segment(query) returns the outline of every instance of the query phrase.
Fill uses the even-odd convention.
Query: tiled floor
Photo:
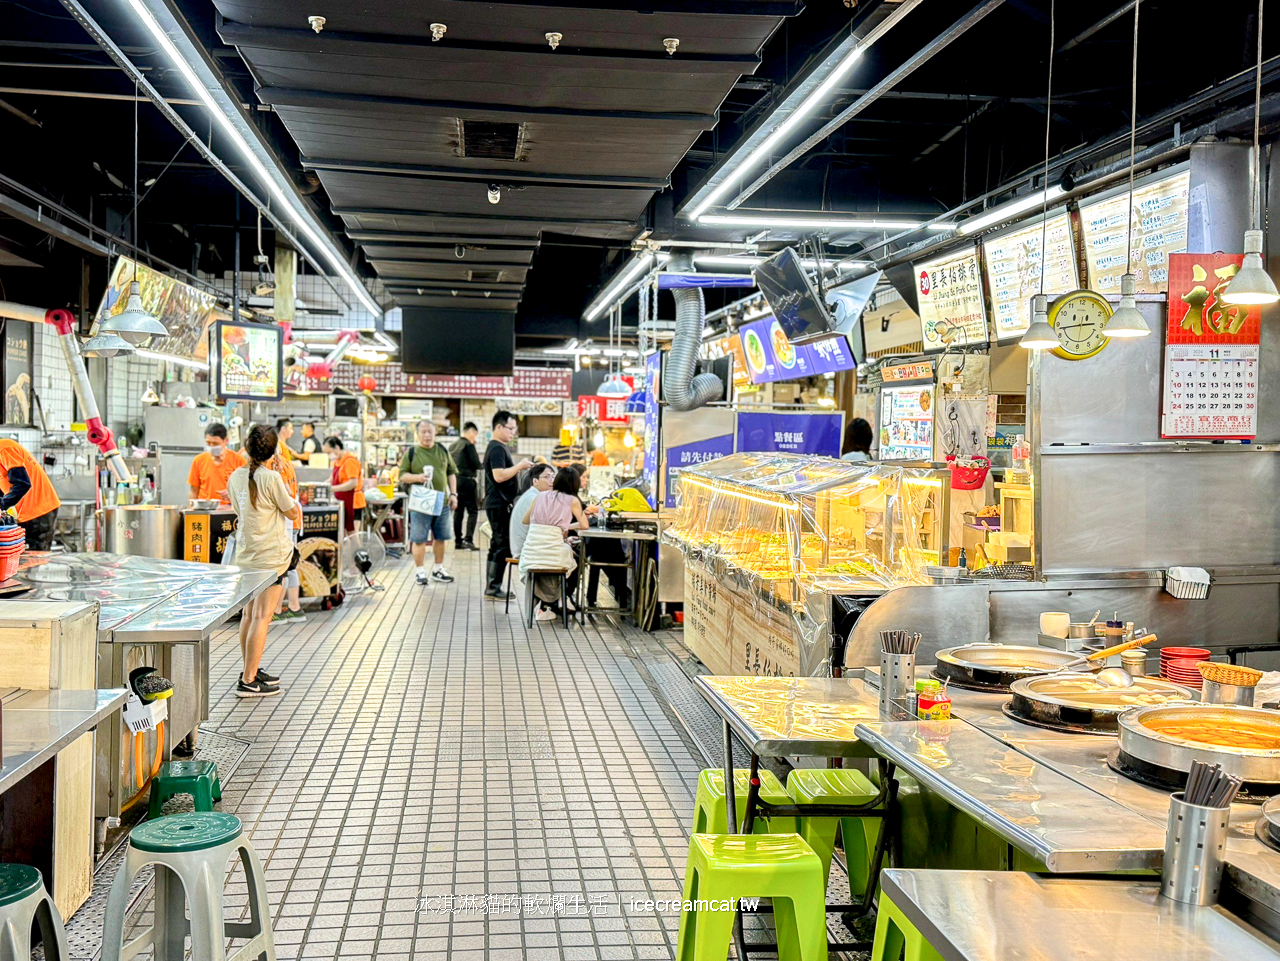
[[[544,623],[527,632],[517,608],[483,600],[478,557],[450,557],[455,585],[416,586],[407,559],[382,571],[386,592],[352,597],[343,607],[284,630],[273,628],[264,664],[282,677],[283,693],[273,699],[239,700],[232,692],[241,661],[234,632],[214,640],[209,728],[253,743],[224,796],[223,808],[240,816],[265,863],[279,957],[555,961],[672,958],[678,913],[653,914],[630,907],[631,900],[679,897],[693,787],[702,762],[660,706],[634,661],[629,634],[601,619],[585,628]],[[242,904],[244,884],[233,882],[229,893]]]

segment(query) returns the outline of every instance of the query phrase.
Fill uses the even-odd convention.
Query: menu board
[[[1169,289],[1169,257],[1187,250],[1190,172],[1185,172],[1146,184],[1133,190],[1131,209],[1127,189],[1109,198],[1079,207],[1084,240],[1090,288],[1105,294],[1119,294],[1121,276],[1126,272],[1126,223],[1132,231],[1129,268],[1135,276],[1138,293],[1158,293]]]
[[[130,285],[136,278],[143,308],[163,324],[169,332],[168,336],[153,338],[149,349],[175,356],[206,361],[208,345],[206,332],[220,314],[215,295],[150,269],[122,256],[117,260],[96,314],[92,333],[96,334],[100,323],[108,317],[123,312],[128,298]]]
[[[742,326],[739,331],[742,354],[745,358],[747,372],[752,382],[758,384],[854,369],[856,364],[846,338],[841,334],[800,345],[791,344],[776,319],[771,317]]]
[[[1041,291],[1041,256],[1044,245],[1048,249],[1043,278],[1043,292],[1051,297],[1079,288],[1075,250],[1069,215],[1062,211],[1048,216],[1047,226],[1042,218],[983,242],[996,339],[1005,340],[1021,335],[1030,325],[1031,298]]]
[[[932,461],[934,421],[933,414],[934,389],[933,384],[881,387],[878,461],[906,460],[919,461]]]
[[[952,346],[980,345],[988,342],[986,306],[976,245],[963,251],[916,266],[919,313],[922,322],[925,351],[946,347],[935,332],[939,320],[960,329]]]
[[[34,425],[32,407],[33,379],[33,354],[32,347],[33,325],[29,322],[12,319],[6,319],[1,322],[3,326],[3,385],[4,389],[3,424],[10,426],[30,426]]]
[[[215,361],[217,398],[233,400],[280,400],[282,395],[282,330],[277,325],[239,324],[221,321],[216,325],[217,354]]]
[[[1261,309],[1222,304],[1219,296],[1243,263],[1243,254],[1172,254],[1169,258],[1169,304],[1166,337],[1161,433],[1166,438],[1246,439],[1256,437],[1261,317]]]

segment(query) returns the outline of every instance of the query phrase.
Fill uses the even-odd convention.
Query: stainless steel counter
[[[6,791],[82,734],[122,707],[128,694],[125,689],[38,691],[11,688],[0,690],[0,700],[3,704],[3,758],[0,764],[0,793]]]
[[[940,871],[888,869],[881,874],[882,890],[946,961],[1004,961],[1014,958],[1092,961],[1280,961],[1280,944],[1218,906],[1202,907],[1182,904],[1160,897],[1158,881],[1118,879],[1096,880],[1039,877],[1017,872]]]

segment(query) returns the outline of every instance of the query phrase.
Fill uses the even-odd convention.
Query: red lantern
[[[374,392],[377,388],[377,382],[373,377],[365,375],[358,380],[358,385],[359,389],[365,392],[370,393]]]

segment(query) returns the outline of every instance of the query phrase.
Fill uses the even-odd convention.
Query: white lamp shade
[[[102,357],[107,358],[135,353],[136,348],[117,334],[113,333],[100,333],[84,342],[82,346],[83,355],[89,357]]]
[[[1149,325],[1136,306],[1136,276],[1130,273],[1121,276],[1121,299],[1120,304],[1104,328],[1102,333],[1109,338],[1134,338],[1149,335],[1151,331]]]
[[[1047,320],[1047,297],[1043,294],[1036,294],[1032,299],[1033,318],[1032,323],[1019,342],[1019,346],[1028,349],[1052,349],[1061,345],[1057,333],[1049,324]]]
[[[153,336],[168,336],[167,328],[158,320],[145,311],[141,303],[139,283],[135,281],[130,284],[130,293],[124,311],[106,318],[100,325],[100,331],[117,334],[135,346],[139,345]]]
[[[1262,259],[1263,232],[1259,230],[1247,230],[1244,239],[1245,256],[1242,267],[1223,292],[1220,298],[1227,304],[1246,306],[1266,306],[1280,301],[1280,293],[1271,277],[1266,273]]]

